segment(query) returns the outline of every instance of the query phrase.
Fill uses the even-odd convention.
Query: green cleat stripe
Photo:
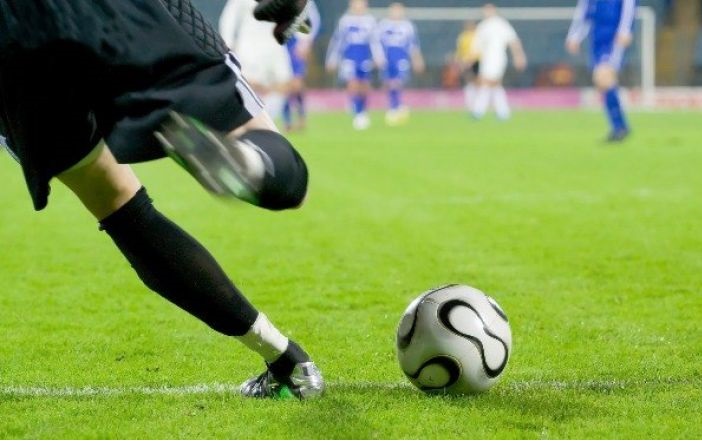
[[[278,390],[277,394],[277,398],[285,400],[290,399],[297,399],[297,397],[288,386],[284,385]]]

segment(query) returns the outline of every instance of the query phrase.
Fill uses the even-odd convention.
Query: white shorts
[[[246,45],[239,44],[239,49],[237,52],[237,58],[241,61],[243,75],[254,87],[258,86],[272,89],[289,83],[293,78],[293,73],[289,54],[285,46],[253,44]]]
[[[501,81],[503,78],[508,64],[506,56],[483,56],[480,61],[480,68],[479,75],[484,79],[491,81]]]

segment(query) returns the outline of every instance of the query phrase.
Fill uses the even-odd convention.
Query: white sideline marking
[[[11,397],[37,397],[60,398],[85,397],[142,396],[182,396],[238,394],[239,386],[234,384],[214,383],[180,386],[146,386],[124,387],[98,387],[94,386],[74,387],[16,386],[0,386],[0,396]],[[538,380],[509,382],[497,386],[496,392],[505,391],[548,390],[558,391],[573,390],[586,390],[601,391],[622,390],[637,387],[654,387],[696,385],[702,386],[702,381],[679,379],[659,379],[655,380],[607,380],[543,381]],[[332,382],[327,384],[330,390],[337,389],[382,390],[414,390],[409,383],[399,382],[395,383],[369,382]]]

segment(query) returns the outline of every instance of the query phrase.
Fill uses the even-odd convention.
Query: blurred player
[[[385,64],[382,48],[377,40],[376,21],[374,17],[368,13],[368,5],[367,0],[350,0],[350,5],[347,13],[342,16],[328,48],[326,67],[329,72],[337,71],[341,81],[345,83],[352,104],[353,120],[353,127],[358,130],[366,130],[370,125],[370,119],[367,113],[367,101],[370,90],[371,76],[374,66],[382,68]]]
[[[288,50],[292,68],[293,78],[290,84],[290,89],[283,110],[283,119],[286,130],[302,129],[306,128],[305,78],[307,71],[307,63],[311,54],[314,42],[319,32],[321,25],[321,19],[318,8],[313,0],[309,0],[309,11],[310,29],[309,33],[298,33],[291,37],[286,44]],[[293,123],[293,113],[297,113],[297,122]]]
[[[388,17],[380,22],[378,28],[379,39],[384,52],[385,61],[384,82],[387,90],[389,103],[385,121],[389,125],[397,125],[406,122],[409,117],[409,109],[402,104],[402,90],[411,77],[412,70],[418,73],[424,72],[425,67],[415,26],[412,22],[406,19],[405,6],[401,3],[397,2],[390,4]]]
[[[464,100],[466,108],[470,110],[476,91],[476,82],[479,72],[480,61],[471,62],[480,57],[473,53],[473,44],[475,37],[477,25],[474,21],[465,21],[463,30],[459,35],[456,42],[456,48],[454,60],[461,68],[464,84]]]
[[[242,384],[241,393],[250,397],[286,397],[309,398],[321,395],[324,388],[323,378],[304,350],[281,334],[263,314],[256,310],[236,287],[205,248],[157,210],[128,163],[165,157],[167,151],[208,190],[219,195],[240,198],[273,211],[300,206],[306,194],[307,167],[288,141],[278,133],[243,77],[237,61],[196,9],[186,0],[123,0],[112,2],[93,0],[56,0],[49,2],[30,1],[0,2],[0,132],[8,138],[9,147],[20,163],[36,211],[48,205],[51,180],[56,177],[77,196],[122,253],[146,286],[224,335],[234,337],[265,359],[266,372]],[[256,10],[257,17],[279,23],[273,32],[282,43],[302,21],[304,2],[285,0],[262,0]]]
[[[488,3],[483,8],[484,20],[477,26],[472,53],[472,61],[480,61],[478,78],[479,88],[472,107],[473,116],[478,120],[484,116],[491,102],[498,117],[503,120],[509,119],[511,112],[505,91],[502,85],[502,80],[508,64],[507,48],[510,48],[515,68],[519,71],[523,71],[526,67],[527,61],[521,42],[514,29],[507,20],[498,15],[498,9],[492,4]]]
[[[607,138],[608,142],[618,142],[624,140],[631,132],[625,116],[618,92],[618,73],[621,67],[626,48],[632,43],[632,33],[636,7],[636,0],[578,0],[572,24],[566,40],[567,50],[572,54],[579,53],[582,41],[589,35],[593,74],[593,82],[602,95],[605,108],[611,130]]]
[[[257,5],[257,0],[229,0],[226,4],[220,17],[219,28],[221,34],[225,41],[241,61],[243,74],[256,92],[262,96],[268,113],[275,119],[282,115],[285,100],[292,87],[293,73],[288,52],[285,46],[279,44],[272,35],[275,24],[254,19],[253,12]]]

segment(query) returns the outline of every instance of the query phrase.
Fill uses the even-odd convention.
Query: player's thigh
[[[227,136],[233,141],[235,141],[247,132],[253,130],[267,130],[279,133],[279,131],[273,120],[265,110],[263,110],[243,125],[228,133]]]
[[[403,59],[397,62],[398,77],[404,82],[408,82],[411,78],[412,72],[412,67],[410,59]]]
[[[88,210],[99,220],[104,219],[121,207],[133,197],[141,186],[140,182],[129,166],[119,164],[105,144],[101,142],[88,156],[74,166],[58,175],[58,179],[72,191],[81,201]]]
[[[291,64],[294,76],[304,82],[304,77],[306,76],[307,70],[307,64],[306,60],[295,54],[290,54]]]
[[[75,165],[91,152],[100,139],[100,128],[95,115],[93,101],[99,94],[99,89],[94,80],[99,70],[89,49],[76,43],[56,42],[43,47],[18,49],[8,52],[0,62],[0,126],[7,137],[9,146],[21,165],[36,210],[40,210],[47,206],[51,180],[60,173]]]
[[[339,65],[338,74],[339,80],[347,85],[356,80],[356,64],[354,60],[348,59],[343,59]]]
[[[411,76],[410,72],[406,70],[397,70],[397,69],[392,72],[387,72],[385,76],[385,84],[387,88],[394,89],[399,89],[404,88],[409,81]]]
[[[501,57],[490,57],[488,58],[481,59],[479,76],[486,82],[495,82],[500,83],[506,71],[507,61]]]
[[[270,82],[269,79],[269,62],[256,51],[252,50],[251,46],[246,46],[246,48],[237,52],[237,57],[241,65],[241,70],[243,75],[250,84],[255,86],[268,87]]]
[[[409,81],[410,75],[410,67],[408,62],[402,62],[403,60],[398,62],[388,63],[385,70],[384,75],[385,82],[388,87],[395,88],[401,88]]]
[[[366,83],[370,83],[372,79],[373,75],[374,63],[372,59],[366,59],[356,64],[356,78],[362,82]]]

